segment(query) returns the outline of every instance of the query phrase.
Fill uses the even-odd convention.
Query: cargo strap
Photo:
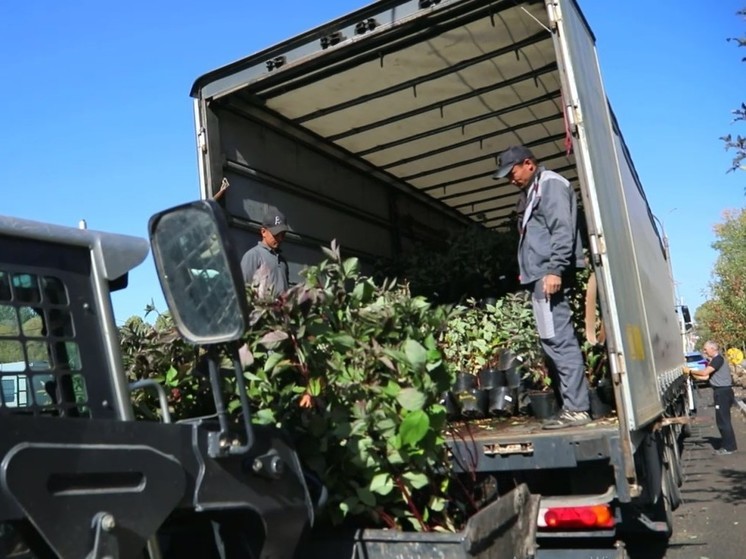
[[[605,329],[603,321],[596,316],[597,300],[597,282],[595,272],[591,272],[587,282],[585,302],[585,328],[586,340],[593,345],[600,345],[605,343]]]

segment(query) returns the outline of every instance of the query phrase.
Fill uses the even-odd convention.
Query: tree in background
[[[712,338],[727,347],[743,347],[746,342],[746,208],[735,211],[725,211],[724,221],[715,227],[716,240],[713,246],[719,253],[713,272],[713,280],[710,286],[712,296],[697,312],[696,316],[700,337],[704,339]]]
[[[734,137],[731,133],[721,137],[725,144],[726,150],[734,150],[735,154],[729,171],[734,171],[738,169],[746,170],[746,165],[743,160],[746,159],[746,137],[736,134]],[[746,103],[742,103],[740,107],[732,111],[734,115],[733,122],[746,121]],[[746,46],[746,37],[727,38],[728,41],[735,41],[740,48]],[[738,11],[737,15],[746,18],[746,8]],[[746,57],[742,57],[742,61],[746,61]]]

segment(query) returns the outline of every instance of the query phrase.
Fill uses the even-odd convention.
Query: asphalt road
[[[711,389],[701,388],[698,415],[692,427],[692,435],[685,442],[682,456],[684,479],[681,489],[684,502],[674,513],[674,533],[667,547],[656,549],[646,546],[639,549],[630,548],[628,552],[631,559],[740,559],[746,557],[746,414],[738,407],[732,408],[732,419],[740,451],[730,456],[715,456],[712,451],[719,445],[719,434],[715,424]],[[742,389],[736,396],[744,397]]]

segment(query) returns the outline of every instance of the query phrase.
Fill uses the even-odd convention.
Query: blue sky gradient
[[[32,1],[5,3],[0,9],[0,104],[3,108],[4,133],[0,137],[0,185],[4,194],[2,214],[72,226],[85,218],[90,228],[145,237],[148,219],[155,211],[199,197],[190,87],[198,76],[363,6],[359,0],[291,1],[281,3],[224,0],[218,3],[178,1],[112,3],[81,0],[62,3]],[[742,0],[722,0],[706,3],[693,0],[630,0],[623,2],[580,0],[580,4],[595,34],[604,82],[652,207],[669,236],[679,294],[693,309],[705,300],[716,254],[711,248],[713,228],[727,208],[744,208],[746,173],[726,173],[732,157],[717,138],[729,132],[746,134],[746,124],[732,125],[730,111],[746,99],[746,50],[726,41],[727,37],[746,35],[746,24],[735,12],[746,5]],[[113,296],[118,323],[134,314],[140,315],[152,298],[159,310],[166,310],[150,258],[130,275],[130,288]]]

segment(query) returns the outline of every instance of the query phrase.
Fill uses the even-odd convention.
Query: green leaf
[[[311,395],[315,397],[320,395],[321,391],[321,383],[320,378],[311,378],[308,383],[308,391]]]
[[[369,281],[365,281],[357,284],[354,288],[352,292],[352,297],[358,301],[365,303],[369,300],[374,290],[374,288]]]
[[[281,353],[271,353],[265,362],[263,370],[267,373],[271,374],[276,366],[284,359],[284,355]]]
[[[348,277],[357,272],[359,266],[359,262],[358,258],[354,257],[348,259],[344,261],[343,266],[344,273],[346,277]]]
[[[330,336],[329,339],[336,349],[340,351],[344,351],[348,349],[354,348],[356,343],[354,338],[348,334],[339,334],[334,336]]]
[[[384,472],[375,475],[371,481],[369,488],[371,492],[380,494],[381,495],[388,495],[392,491],[394,486],[393,481],[388,473]]]
[[[371,491],[365,488],[357,488],[356,492],[359,500],[365,505],[373,508],[376,504],[376,500],[374,496]]]
[[[439,512],[444,510],[447,502],[443,497],[432,496],[428,505],[429,509],[435,512]]]
[[[414,445],[425,437],[428,431],[430,426],[429,416],[424,412],[419,410],[410,413],[405,417],[400,426],[399,432],[401,439],[403,445]]]
[[[402,477],[408,481],[412,487],[416,489],[420,489],[428,485],[429,481],[428,477],[424,473],[412,472],[405,472]]]
[[[383,389],[383,392],[386,396],[393,397],[397,396],[401,391],[401,386],[396,383],[390,380]]]
[[[178,370],[171,366],[166,373],[166,385],[171,386],[177,383]]]
[[[426,396],[416,389],[410,387],[408,388],[402,389],[396,397],[400,405],[406,410],[413,411],[422,410],[426,400]]]
[[[275,423],[275,419],[274,414],[271,409],[261,409],[252,414],[253,422],[263,425],[269,425]]]
[[[415,371],[423,371],[427,359],[427,350],[418,342],[411,339],[407,339],[404,344],[404,351],[407,358]]]

